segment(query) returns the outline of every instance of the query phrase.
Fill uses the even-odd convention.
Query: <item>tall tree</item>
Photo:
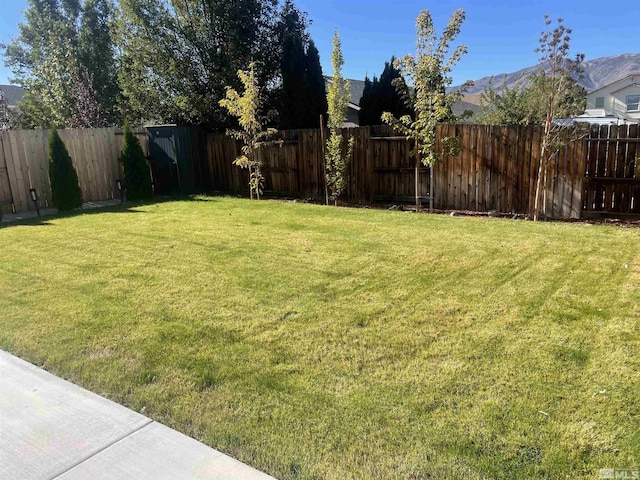
[[[113,36],[114,7],[111,0],[85,0],[82,9],[82,17],[78,36],[79,50],[80,76],[85,76],[92,82],[86,86],[94,90],[95,101],[102,112],[104,122],[111,125],[119,123],[121,119],[117,111],[117,104],[120,93],[115,51],[115,42]]]
[[[433,165],[441,156],[458,153],[460,140],[456,137],[444,137],[439,139],[439,149],[436,140],[436,127],[439,122],[452,120],[451,106],[460,99],[473,83],[465,82],[459,90],[447,92],[446,87],[452,84],[451,72],[453,68],[467,51],[466,45],[458,45],[449,56],[450,45],[459,34],[465,17],[464,9],[457,9],[452,15],[440,38],[437,37],[430,12],[423,9],[417,19],[417,50],[415,55],[408,55],[396,62],[396,66],[405,78],[414,84],[414,94],[410,97],[415,113],[415,119],[408,114],[398,118],[389,112],[384,112],[382,120],[398,129],[415,142],[416,172],[415,185],[416,207],[420,208],[419,189],[419,170],[420,164],[431,166],[430,196],[430,211],[433,211]],[[396,82],[398,89],[409,95],[399,82]]]
[[[374,81],[370,86],[368,91],[366,83],[368,79],[365,79],[365,91],[360,101],[360,108],[359,117],[360,125],[378,125],[382,122],[381,117],[384,112],[389,112],[398,118],[412,113],[405,100],[408,90],[400,71],[395,67],[396,60],[393,56],[390,62],[386,62],[382,73],[378,81],[374,76]]]
[[[108,125],[107,115],[99,101],[99,95],[94,86],[93,75],[89,73],[85,67],[81,65],[72,80],[70,92],[75,104],[71,117],[68,122],[71,127],[76,128],[95,128],[104,127]]]
[[[264,180],[262,173],[262,160],[256,153],[266,139],[278,132],[273,129],[265,128],[265,118],[260,116],[260,90],[256,73],[255,62],[251,62],[247,71],[238,70],[238,75],[244,87],[244,91],[242,95],[232,88],[227,88],[225,98],[220,101],[221,106],[228,110],[230,114],[236,118],[240,126],[239,130],[229,129],[227,134],[243,142],[242,155],[235,159],[234,164],[238,166],[249,170],[249,181],[250,197],[260,199],[263,190]]]
[[[400,71],[396,66],[396,60],[393,56],[390,62],[385,62],[385,66],[379,80],[379,107],[380,111],[375,111],[376,121],[378,125],[381,121],[382,112],[390,112],[398,118],[405,115],[412,115],[412,112],[405,99],[409,93],[408,88]]]
[[[222,129],[231,125],[233,121],[226,110],[218,103],[225,96],[225,86],[240,87],[236,72],[255,59],[262,100],[272,95],[279,69],[279,58],[274,48],[277,0],[164,0],[120,0],[121,13],[117,21],[118,45],[121,52],[119,78],[124,97],[125,112],[132,122],[139,123],[146,121],[172,122],[205,125],[215,129]]]
[[[25,22],[19,25],[19,34],[5,49],[5,64],[13,70],[14,75],[13,82],[27,89],[27,93],[20,105],[22,111],[21,126],[25,127],[72,126],[71,118],[77,111],[78,106],[71,91],[77,83],[73,80],[80,77],[84,66],[91,74],[93,66],[84,64],[81,54],[81,45],[87,45],[105,35],[103,30],[107,29],[106,20],[91,30],[90,34],[85,35],[85,40],[81,42],[81,31],[95,12],[93,5],[104,4],[109,0],[86,0],[84,7],[79,0],[28,0],[28,6],[25,12]],[[113,49],[109,50],[103,43],[95,49],[102,54],[98,62],[103,66],[113,61]],[[93,85],[93,89],[97,91],[102,87]],[[111,107],[102,110],[110,111]],[[99,15],[95,18],[103,18]]]
[[[305,49],[308,38],[307,30],[307,24],[305,16],[295,5],[292,0],[286,0],[282,8],[279,29],[279,33],[282,50],[280,62],[282,82],[281,97],[281,103],[279,111],[280,121],[280,128],[284,130],[300,128],[305,121],[307,95],[309,88],[305,74],[306,68],[306,54]]]
[[[381,115],[385,111],[382,107],[382,100],[380,94],[380,83],[377,77],[375,75],[372,82],[368,77],[365,77],[365,84],[362,96],[360,100],[359,123],[360,126],[376,125],[380,124]]]
[[[360,109],[358,113],[359,119],[359,125],[362,126],[371,125],[371,111],[372,89],[372,83],[368,75],[365,75],[363,93],[361,97],[359,103]]]
[[[328,88],[327,98],[329,119],[328,123],[329,135],[326,142],[325,157],[326,181],[328,193],[328,198],[337,203],[337,198],[342,194],[346,184],[346,170],[353,148],[353,138],[349,138],[347,149],[343,153],[343,134],[342,129],[350,98],[350,86],[349,81],[345,81],[342,76],[342,69],[344,62],[339,34],[336,30],[333,39],[332,64],[333,68],[333,76]]]
[[[539,220],[540,216],[546,214],[546,201],[543,201],[542,209],[540,203],[542,194],[546,198],[549,165],[562,143],[561,138],[563,128],[552,121],[567,110],[576,107],[571,97],[576,88],[577,79],[582,73],[582,63],[585,55],[578,54],[573,59],[569,57],[571,30],[565,27],[562,19],[558,19],[556,27],[551,30],[543,31],[539,39],[539,47],[535,50],[539,55],[540,68],[533,80],[533,85],[543,104],[544,119],[543,121],[544,131],[541,142],[533,217],[535,221]],[[548,28],[552,23],[550,17],[545,15],[545,24]]]
[[[278,28],[278,35],[282,48],[280,53],[282,86],[281,93],[281,103],[279,109],[281,129],[316,128],[319,124],[319,116],[327,112],[325,83],[320,62],[319,53],[308,32],[308,22],[305,14],[298,9],[292,0],[287,0],[282,7]]]
[[[319,53],[314,42],[310,38],[307,48],[305,59],[305,63],[306,67],[305,74],[306,83],[308,88],[307,97],[307,119],[303,124],[303,128],[317,128],[320,120],[320,115],[326,115],[328,108],[326,92],[325,81],[321,66]]]

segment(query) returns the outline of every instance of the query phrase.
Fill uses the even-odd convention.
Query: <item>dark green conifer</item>
[[[292,0],[286,0],[281,10],[278,28],[278,37],[281,44],[281,60],[280,65],[282,82],[279,111],[280,122],[279,127],[284,130],[290,129],[319,128],[319,115],[327,113],[327,106],[325,82],[320,63],[319,53],[308,33],[308,24],[306,13],[302,12],[297,8]]]
[[[372,85],[371,81],[368,76],[365,76],[363,93],[361,98],[359,102],[360,110],[358,113],[359,117],[359,123],[361,126],[370,125],[370,115],[371,93]]]
[[[152,196],[152,188],[149,168],[139,141],[127,123],[125,124],[124,131],[124,139],[122,149],[122,160],[124,169],[125,181],[127,192],[127,199],[131,201],[149,200]]]
[[[328,108],[325,82],[320,61],[319,53],[313,40],[309,40],[305,60],[306,65],[305,74],[306,84],[308,89],[307,100],[308,109],[306,109],[307,115],[302,128],[318,128],[320,114],[326,116]]]
[[[383,112],[391,112],[394,116],[398,118],[411,113],[411,109],[407,107],[405,99],[398,89],[408,95],[408,89],[398,69],[394,65],[396,58],[392,57],[390,62],[386,62],[382,73],[379,80],[375,76],[367,89],[367,83],[368,79],[365,79],[365,92],[361,101],[361,108],[360,125],[378,125],[382,124],[381,116]],[[362,114],[363,102],[365,112]]]
[[[60,211],[71,210],[78,208],[82,205],[82,193],[79,186],[77,173],[73,165],[71,158],[65,145],[54,127],[49,134],[49,175],[52,192],[52,202]]]

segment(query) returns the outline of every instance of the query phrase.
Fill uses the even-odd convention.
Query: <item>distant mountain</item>
[[[640,53],[628,53],[614,56],[603,57],[583,62],[584,74],[579,82],[589,92],[600,88],[640,70]],[[506,76],[506,84],[511,87],[518,81],[537,71],[539,67],[537,66],[528,67],[509,74],[499,73],[493,75],[493,82],[495,86],[502,86]],[[484,89],[489,83],[492,77],[488,76],[475,81],[475,85],[468,91],[467,95],[477,95],[482,93]]]
[[[0,90],[4,91],[7,102],[8,107],[17,107],[18,102],[23,98],[25,91],[23,88],[17,86],[11,85],[0,85]]]

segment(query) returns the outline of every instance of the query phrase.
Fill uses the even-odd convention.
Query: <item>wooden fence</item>
[[[438,208],[483,211],[495,211],[526,214],[533,211],[540,158],[540,145],[543,132],[541,127],[463,125],[442,125],[439,136],[458,136],[461,140],[461,150],[458,156],[444,158],[434,165],[434,203]],[[582,205],[582,182],[584,175],[585,142],[582,134],[574,130],[568,130],[563,146],[544,169],[541,196],[541,207],[546,217],[553,218],[579,218]]]
[[[640,152],[639,146],[640,140],[640,129],[638,125],[629,125],[625,126],[594,126],[591,130],[587,143],[586,167],[584,183],[583,203],[582,208],[583,216],[593,216],[612,215],[620,217],[640,215],[640,163],[636,160]]]
[[[354,150],[347,172],[348,179],[344,197],[357,202],[385,201],[389,202],[410,201],[414,198],[417,171],[419,196],[426,202],[431,195],[437,209],[531,213],[533,209],[540,153],[541,127],[458,125],[439,125],[438,139],[448,136],[460,137],[461,149],[458,155],[443,158],[433,166],[433,189],[430,183],[430,168],[416,165],[411,142],[397,135],[388,127],[364,127],[346,130],[345,136],[354,138]],[[583,215],[640,215],[640,166],[638,161],[640,134],[638,125],[594,127],[582,136],[568,131],[566,140],[545,170],[542,203],[545,215],[550,218],[579,218]],[[319,130],[291,130],[277,133],[275,141],[260,149],[260,154],[265,165],[266,191],[272,195],[325,199],[323,149]],[[47,131],[9,131],[0,133],[0,212],[25,211],[34,208],[29,196],[30,187],[37,190],[41,207],[50,206],[51,196],[48,174]],[[59,130],[75,165],[85,202],[117,197],[116,179],[123,177],[118,160],[123,137],[120,129]],[[191,158],[175,160],[193,163],[194,184],[199,190],[247,193],[247,171],[234,166],[233,161],[240,152],[240,145],[234,140],[219,134],[190,135],[191,149],[181,149]],[[140,130],[136,132],[145,152],[149,152],[148,131]],[[206,151],[206,155],[192,152]]]
[[[533,209],[542,130],[538,127],[461,125],[441,125],[438,129],[438,139],[448,136],[460,137],[461,147],[459,155],[441,158],[434,166],[432,190],[429,183],[429,168],[421,166],[417,169],[419,194],[425,202],[432,193],[435,208],[482,211],[497,210],[501,212],[528,213]],[[415,195],[416,166],[411,143],[393,132],[390,127],[361,127],[347,130],[345,136],[354,138],[354,152],[348,167],[348,179],[345,197],[357,202],[388,201],[410,201]],[[265,165],[266,189],[268,193],[317,198],[324,198],[322,144],[318,130],[297,130],[278,133],[279,142],[262,148],[260,154]],[[582,207],[582,183],[585,172],[586,143],[582,138],[567,141],[548,167],[543,198],[544,211],[549,218],[579,218]],[[207,156],[214,189],[230,192],[247,192],[247,172],[233,166],[232,162],[239,152],[239,145],[233,140],[221,135],[209,135],[207,142]]]
[[[30,198],[29,189],[36,188],[40,207],[51,206],[51,189],[49,180],[48,143],[49,130],[12,130],[0,132],[0,213],[33,211],[33,203]],[[111,128],[101,129],[71,129],[58,131],[68,150],[76,169],[85,202],[115,198],[119,195],[116,188],[116,180],[122,177],[121,166],[118,161],[123,141],[122,129]],[[148,136],[146,130],[140,130],[135,132],[143,147],[144,152],[148,152]]]

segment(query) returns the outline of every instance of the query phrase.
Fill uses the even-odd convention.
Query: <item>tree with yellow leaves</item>
[[[251,62],[247,71],[239,70],[238,76],[244,87],[243,96],[231,88],[227,86],[225,98],[220,101],[220,105],[228,110],[230,114],[238,119],[241,130],[227,130],[228,135],[243,142],[242,155],[235,159],[233,163],[241,168],[247,168],[249,172],[249,183],[250,197],[260,199],[264,186],[264,178],[262,172],[263,162],[257,154],[260,147],[272,136],[278,132],[274,129],[264,127],[265,119],[260,116],[260,92],[255,69],[255,62]]]

